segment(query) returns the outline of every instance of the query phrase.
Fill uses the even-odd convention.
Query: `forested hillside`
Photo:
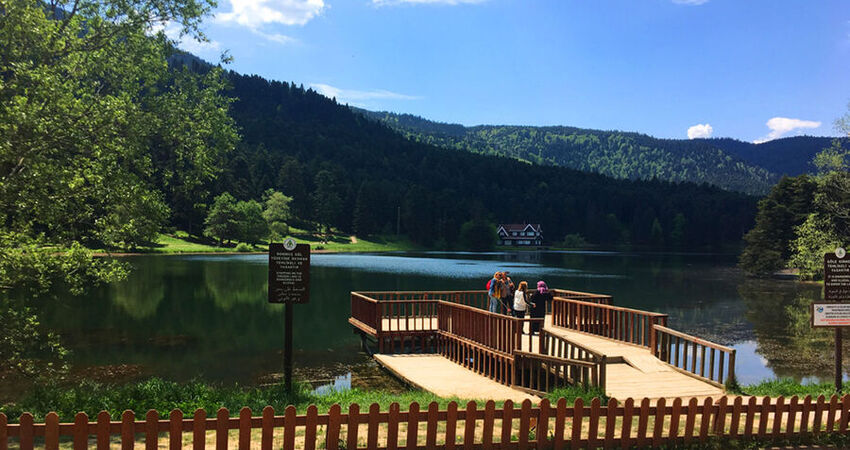
[[[762,167],[776,174],[794,176],[814,172],[814,167],[811,162],[815,155],[830,146],[833,139],[828,137],[797,136],[773,140],[759,144],[750,143],[728,138],[712,139],[704,140],[709,144],[737,156],[751,164]],[[845,146],[847,143],[847,138],[843,139]]]
[[[717,246],[736,243],[751,225],[755,209],[754,197],[696,184],[617,179],[549,165],[538,165],[507,158],[450,150],[416,142],[313,91],[287,83],[230,73],[231,95],[237,99],[230,110],[243,139],[226,162],[225,172],[214,186],[212,194],[228,191],[240,199],[258,199],[266,189],[276,189],[293,198],[291,206],[296,217],[363,235],[395,231],[397,208],[401,208],[401,231],[420,244],[450,247],[457,245],[461,226],[467,221],[513,222],[528,221],[541,223],[549,242],[560,242],[566,234],[577,233],[596,245],[647,244],[687,247]],[[174,224],[185,229],[188,223]]]
[[[706,140],[667,140],[636,133],[582,129],[570,127],[496,126],[464,127],[460,125],[436,123],[411,115],[369,111],[353,108],[358,112],[388,125],[415,140],[448,148],[465,150],[476,153],[506,156],[540,164],[555,165],[627,179],[657,179],[676,182],[685,181],[712,184],[726,189],[760,195],[766,193],[779,178],[768,170],[749,163],[731,153],[721,149]]]

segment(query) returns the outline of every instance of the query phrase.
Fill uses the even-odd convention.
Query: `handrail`
[[[635,309],[571,299],[556,296],[553,301],[552,323],[556,326],[571,329],[612,339],[644,347],[652,348],[656,344],[653,340],[655,334],[651,332],[651,326],[655,324],[666,325],[667,314],[644,311]]]
[[[678,370],[686,374],[723,388],[725,382],[735,379],[735,368],[736,350],[732,348],[721,345],[656,324],[652,328],[655,345],[650,349],[653,355]]]
[[[589,367],[593,367],[597,365],[592,362],[580,360],[572,359],[561,358],[547,355],[543,355],[531,352],[523,351],[515,351],[513,354],[526,357],[532,357],[543,361],[557,363],[568,363],[580,366]]]

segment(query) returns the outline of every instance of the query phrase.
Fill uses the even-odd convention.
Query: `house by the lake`
[[[497,228],[498,237],[499,241],[499,245],[510,246],[541,246],[543,243],[542,229],[540,224],[500,224]]]

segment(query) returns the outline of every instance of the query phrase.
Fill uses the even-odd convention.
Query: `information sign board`
[[[308,244],[296,244],[292,239],[288,239],[283,243],[270,243],[269,251],[268,301],[272,303],[303,304],[309,302],[309,286],[310,248]]]
[[[850,327],[850,303],[812,303],[812,327]]]
[[[850,301],[850,260],[843,248],[839,248],[833,253],[826,253],[824,257],[824,299],[827,301],[835,301],[837,302]]]

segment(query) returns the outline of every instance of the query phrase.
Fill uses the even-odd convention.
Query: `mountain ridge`
[[[765,194],[784,174],[797,175],[808,170],[803,169],[814,154],[828,145],[831,138],[809,137],[797,137],[780,139],[761,144],[753,144],[728,138],[687,140],[657,138],[643,133],[626,131],[587,129],[569,126],[485,125],[468,126],[432,121],[415,115],[372,111],[354,107],[349,108],[366,117],[383,123],[400,132],[410,139],[446,148],[470,151],[476,153],[500,155],[538,164],[562,166],[627,179],[658,179],[675,182],[708,183],[725,189],[759,195]],[[804,148],[799,157],[793,158],[791,152],[796,147]],[[770,153],[773,148],[783,149],[780,157]],[[795,145],[786,145],[790,141]]]

